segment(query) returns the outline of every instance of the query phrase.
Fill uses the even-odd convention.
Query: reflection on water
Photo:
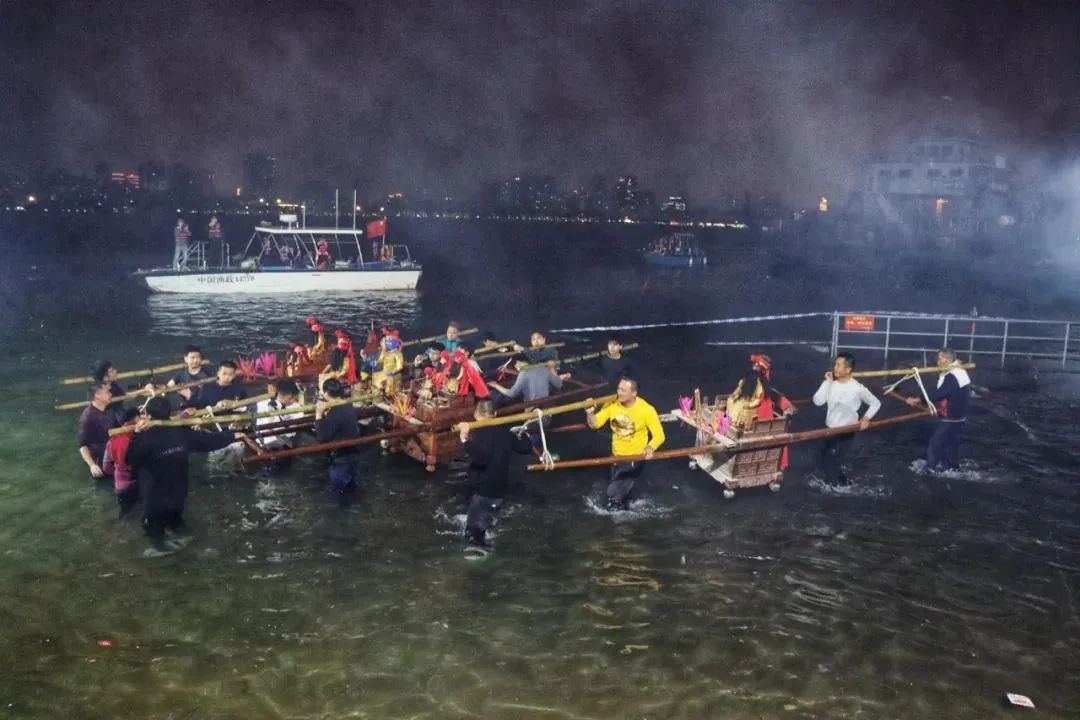
[[[280,345],[303,329],[303,319],[315,315],[330,328],[345,328],[358,335],[366,331],[368,323],[384,324],[393,327],[405,327],[414,324],[419,314],[419,301],[416,291],[381,291],[376,293],[342,292],[321,292],[290,294],[220,296],[189,294],[154,294],[146,300],[153,335],[176,338],[201,338],[213,343],[226,342],[239,353],[266,349],[267,338],[280,338]]]
[[[1080,442],[1076,416],[1080,382],[1070,376],[1009,387],[1014,378],[980,370],[976,381],[992,390],[973,405],[959,473],[923,474],[917,462],[929,427],[913,424],[860,435],[851,454],[852,487],[833,490],[814,479],[815,446],[799,446],[781,493],[742,491],[730,502],[708,476],[677,460],[649,465],[630,511],[613,513],[596,506],[608,478],[604,468],[552,473],[515,472],[490,555],[465,553],[461,529],[471,487],[459,469],[428,474],[408,459],[365,449],[356,503],[342,508],[331,498],[323,460],[303,457],[279,474],[196,460],[188,514],[196,538],[173,556],[144,560],[137,519],[118,520],[111,493],[89,481],[73,449],[74,417],[49,410],[57,386],[26,367],[47,367],[54,376],[78,375],[98,353],[144,366],[171,360],[186,341],[245,352],[279,346],[312,314],[357,332],[372,318],[433,335],[450,317],[524,338],[529,328],[708,317],[847,304],[847,297],[804,298],[802,288],[782,283],[752,297],[739,277],[767,264],[718,252],[708,274],[672,277],[600,260],[604,237],[565,244],[487,244],[490,273],[475,283],[455,253],[469,238],[454,237],[419,293],[247,297],[154,296],[146,299],[148,335],[117,322],[103,327],[77,315],[94,345],[15,339],[15,363],[0,365],[10,409],[0,419],[0,628],[0,708],[4,717],[437,718],[973,718],[999,717],[1005,690],[1031,695],[1044,718],[1073,718],[1080,703],[1080,498],[1074,453]],[[726,328],[635,335],[643,396],[664,410],[699,383],[706,395],[729,391],[745,366],[745,350],[705,348],[704,340],[730,337]],[[812,393],[827,367],[813,349],[774,351],[775,379],[793,397]],[[609,441],[601,435],[564,433],[548,439],[564,458],[600,455]],[[822,423],[821,413],[809,407],[794,420],[800,430]],[[888,305],[886,296],[863,294],[851,304]],[[671,427],[671,447],[691,441],[687,432]]]

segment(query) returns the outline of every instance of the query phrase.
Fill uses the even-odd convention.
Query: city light
[[[37,202],[36,197],[33,195],[29,195],[27,199],[28,204],[32,204]]]

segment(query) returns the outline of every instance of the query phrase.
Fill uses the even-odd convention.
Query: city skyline
[[[866,157],[933,126],[962,127],[1025,163],[1042,163],[1072,146],[1080,120],[1076,13],[1064,5],[1033,7],[997,2],[940,7],[929,3],[840,3],[821,8],[791,1],[717,5],[686,0],[663,4],[601,2],[585,6],[524,3],[494,12],[484,3],[340,4],[294,12],[288,3],[215,3],[175,0],[146,7],[111,1],[71,9],[54,1],[0,3],[0,53],[9,71],[2,83],[0,156],[15,173],[88,166],[104,155],[129,168],[149,158],[213,169],[223,188],[241,183],[242,156],[262,148],[276,154],[282,175],[303,180],[321,178],[342,188],[438,187],[455,196],[493,177],[532,168],[580,185],[597,173],[612,177],[630,167],[653,187],[692,190],[706,203],[712,191],[748,187],[802,205],[850,190]]]

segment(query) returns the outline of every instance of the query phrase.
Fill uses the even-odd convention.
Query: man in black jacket
[[[470,459],[470,475],[479,485],[471,500],[466,521],[466,535],[470,543],[479,546],[486,545],[486,531],[493,525],[505,495],[512,452],[531,454],[532,444],[527,435],[517,435],[501,427],[487,427],[471,432],[467,424],[461,424],[460,438]],[[475,420],[480,421],[494,417],[494,409],[491,400],[479,400],[474,411]]]
[[[933,471],[941,465],[952,470],[959,468],[959,449],[962,429],[966,421],[972,390],[970,377],[957,358],[955,351],[949,348],[943,348],[938,352],[937,365],[941,370],[936,386],[927,389],[928,398],[937,408],[938,421],[927,447],[926,458],[926,470]],[[915,407],[920,406],[920,398],[908,397],[906,402]]]
[[[165,543],[165,528],[175,532],[184,530],[183,513],[189,486],[189,466],[188,457],[190,452],[209,452],[223,448],[241,437],[243,433],[202,431],[181,427],[150,426],[147,418],[142,418],[136,425],[136,433],[127,450],[126,459],[141,489],[144,511],[143,526],[155,549],[165,551],[170,549]],[[151,399],[146,406],[146,415],[153,420],[169,419],[171,407],[166,397],[159,396]]]
[[[356,408],[351,404],[342,404],[327,408],[327,400],[320,398],[316,405],[315,418],[315,429],[318,442],[323,443],[360,438],[359,417]],[[330,481],[332,491],[342,495],[356,488],[356,478],[359,459],[359,446],[351,446],[337,449],[331,452]],[[350,392],[337,378],[328,378],[323,384],[323,393],[330,399],[345,399]]]

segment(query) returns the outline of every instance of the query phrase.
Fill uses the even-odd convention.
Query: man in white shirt
[[[302,412],[286,412],[299,407],[299,388],[294,381],[286,379],[278,383],[276,396],[258,403],[256,412],[260,413],[280,410],[280,414],[260,417],[256,421],[256,427],[304,417]],[[282,434],[263,438],[262,443],[267,450],[278,450],[292,448],[295,432],[283,432]]]
[[[832,372],[825,373],[823,382],[813,397],[814,404],[818,406],[827,405],[826,426],[830,428],[858,425],[858,430],[865,430],[882,405],[881,401],[857,380],[852,377],[855,365],[855,357],[849,353],[840,353],[835,360]],[[842,464],[854,438],[854,432],[828,437],[822,449],[821,466],[827,483],[831,485],[848,485],[849,481],[843,472]],[[869,406],[860,420],[858,412],[863,404]]]

